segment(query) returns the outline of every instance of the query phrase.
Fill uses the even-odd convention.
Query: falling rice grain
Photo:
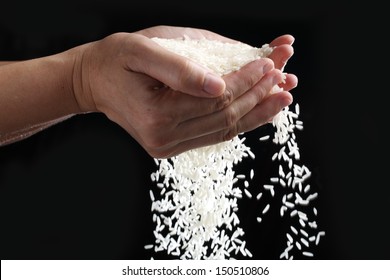
[[[255,170],[251,169],[250,174],[250,179],[252,180],[254,176],[254,171]]]
[[[313,257],[313,253],[312,252],[304,251],[303,250],[302,255],[309,257]]]
[[[290,226],[290,228],[294,234],[295,233],[297,235],[298,235],[298,231],[294,228],[296,227]]]
[[[270,204],[267,204],[263,210],[262,213],[263,214],[267,213],[270,207]]]
[[[249,189],[244,189],[244,191],[246,195],[248,198],[252,198],[252,194],[247,190]]]
[[[268,135],[264,136],[258,139],[261,141],[265,141],[269,139],[270,137],[271,136]]]

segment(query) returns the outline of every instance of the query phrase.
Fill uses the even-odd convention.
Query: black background
[[[44,3],[37,1],[16,1],[0,4],[0,60],[13,60],[33,58],[52,54],[121,31],[129,32],[159,24],[187,26],[204,28],[253,45],[259,46],[282,34],[289,33],[295,37],[295,53],[285,69],[299,77],[299,86],[291,92],[301,108],[301,116],[305,129],[298,133],[302,162],[312,170],[312,186],[320,191],[316,204],[319,214],[317,221],[326,234],[315,251],[315,259],[389,259],[390,254],[388,213],[390,204],[388,176],[387,103],[388,87],[386,31],[387,16],[384,10],[371,3],[367,6],[332,4],[310,3],[301,7],[291,1],[242,1],[229,3],[205,1],[158,2],[108,1],[79,1],[69,0]],[[0,149],[0,183],[1,227],[0,251],[1,259],[150,259],[150,253],[142,246],[153,242],[153,226],[150,208],[149,188],[153,186],[149,176],[156,168],[153,161],[139,145],[117,125],[100,113],[75,117],[24,140]],[[240,215],[249,248],[257,259],[278,259],[285,245],[285,230],[275,207],[261,226],[255,222],[256,213],[262,208],[245,198],[240,203]],[[265,181],[276,168],[269,163],[274,148],[259,143],[257,139],[269,128],[264,127],[247,134],[248,144],[257,156],[255,162],[246,161],[236,168],[247,172],[254,166],[256,179]]]

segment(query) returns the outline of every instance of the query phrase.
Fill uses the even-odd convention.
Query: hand
[[[283,84],[283,73],[279,70],[293,54],[291,45],[294,39],[288,35],[277,38],[272,43],[276,48],[270,58],[259,59],[222,78],[212,75],[210,71],[187,59],[164,49],[148,38],[153,36],[171,38],[187,35],[192,38],[204,37],[225,40],[232,40],[205,30],[164,26],[159,26],[134,33],[117,33],[85,46],[75,63],[75,75],[80,78],[74,85],[74,93],[82,112],[99,111],[118,124],[134,137],[151,156],[158,158],[171,157],[187,150],[228,140],[242,132],[246,132],[266,123],[284,107],[292,103],[292,96],[288,91],[296,86],[297,80],[294,75],[288,74]],[[271,88],[277,84],[283,85],[284,91],[270,95]]]

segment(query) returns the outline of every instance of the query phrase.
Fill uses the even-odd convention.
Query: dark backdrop
[[[382,31],[387,21],[383,9],[366,6],[311,3],[301,8],[290,1],[243,1],[230,3],[205,1],[158,2],[144,1],[81,1],[67,0],[43,4],[38,1],[16,1],[0,4],[0,60],[26,59],[52,54],[89,41],[96,40],[117,31],[130,31],[161,24],[187,26],[205,28],[247,43],[258,46],[282,34],[289,33],[295,36],[295,53],[285,70],[298,75],[299,85],[292,92],[301,109],[301,116],[305,129],[297,134],[303,163],[312,170],[312,187],[318,189],[319,197],[315,203],[319,213],[317,223],[327,233],[314,252],[317,259],[390,259],[388,216],[390,202],[387,176],[387,117],[386,113],[387,75],[384,69],[387,54]],[[0,148],[0,189],[1,225],[0,254],[2,259],[149,259],[151,254],[142,247],[153,241],[153,227],[149,191],[151,186],[150,175],[156,168],[153,161],[138,144],[118,126],[99,113],[75,117],[20,142]],[[239,211],[249,248],[257,259],[278,259],[285,245],[285,233],[276,208],[269,215],[269,219],[259,226],[255,221],[256,211],[262,211],[253,201],[242,199]],[[247,172],[253,166],[259,179],[264,181],[274,170],[269,159],[274,151],[272,147],[259,144],[258,137],[267,127],[246,134],[248,142],[256,155],[255,162],[245,161],[236,168]]]

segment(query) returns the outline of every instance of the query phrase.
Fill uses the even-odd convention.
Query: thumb
[[[218,75],[214,73],[209,69],[192,60],[171,51],[161,46],[157,43],[147,37],[141,36],[139,44],[133,44],[132,49],[135,54],[130,68],[134,70],[148,75],[158,80],[174,90],[180,91],[194,96],[203,97],[215,97],[221,95],[225,90],[225,81]]]

